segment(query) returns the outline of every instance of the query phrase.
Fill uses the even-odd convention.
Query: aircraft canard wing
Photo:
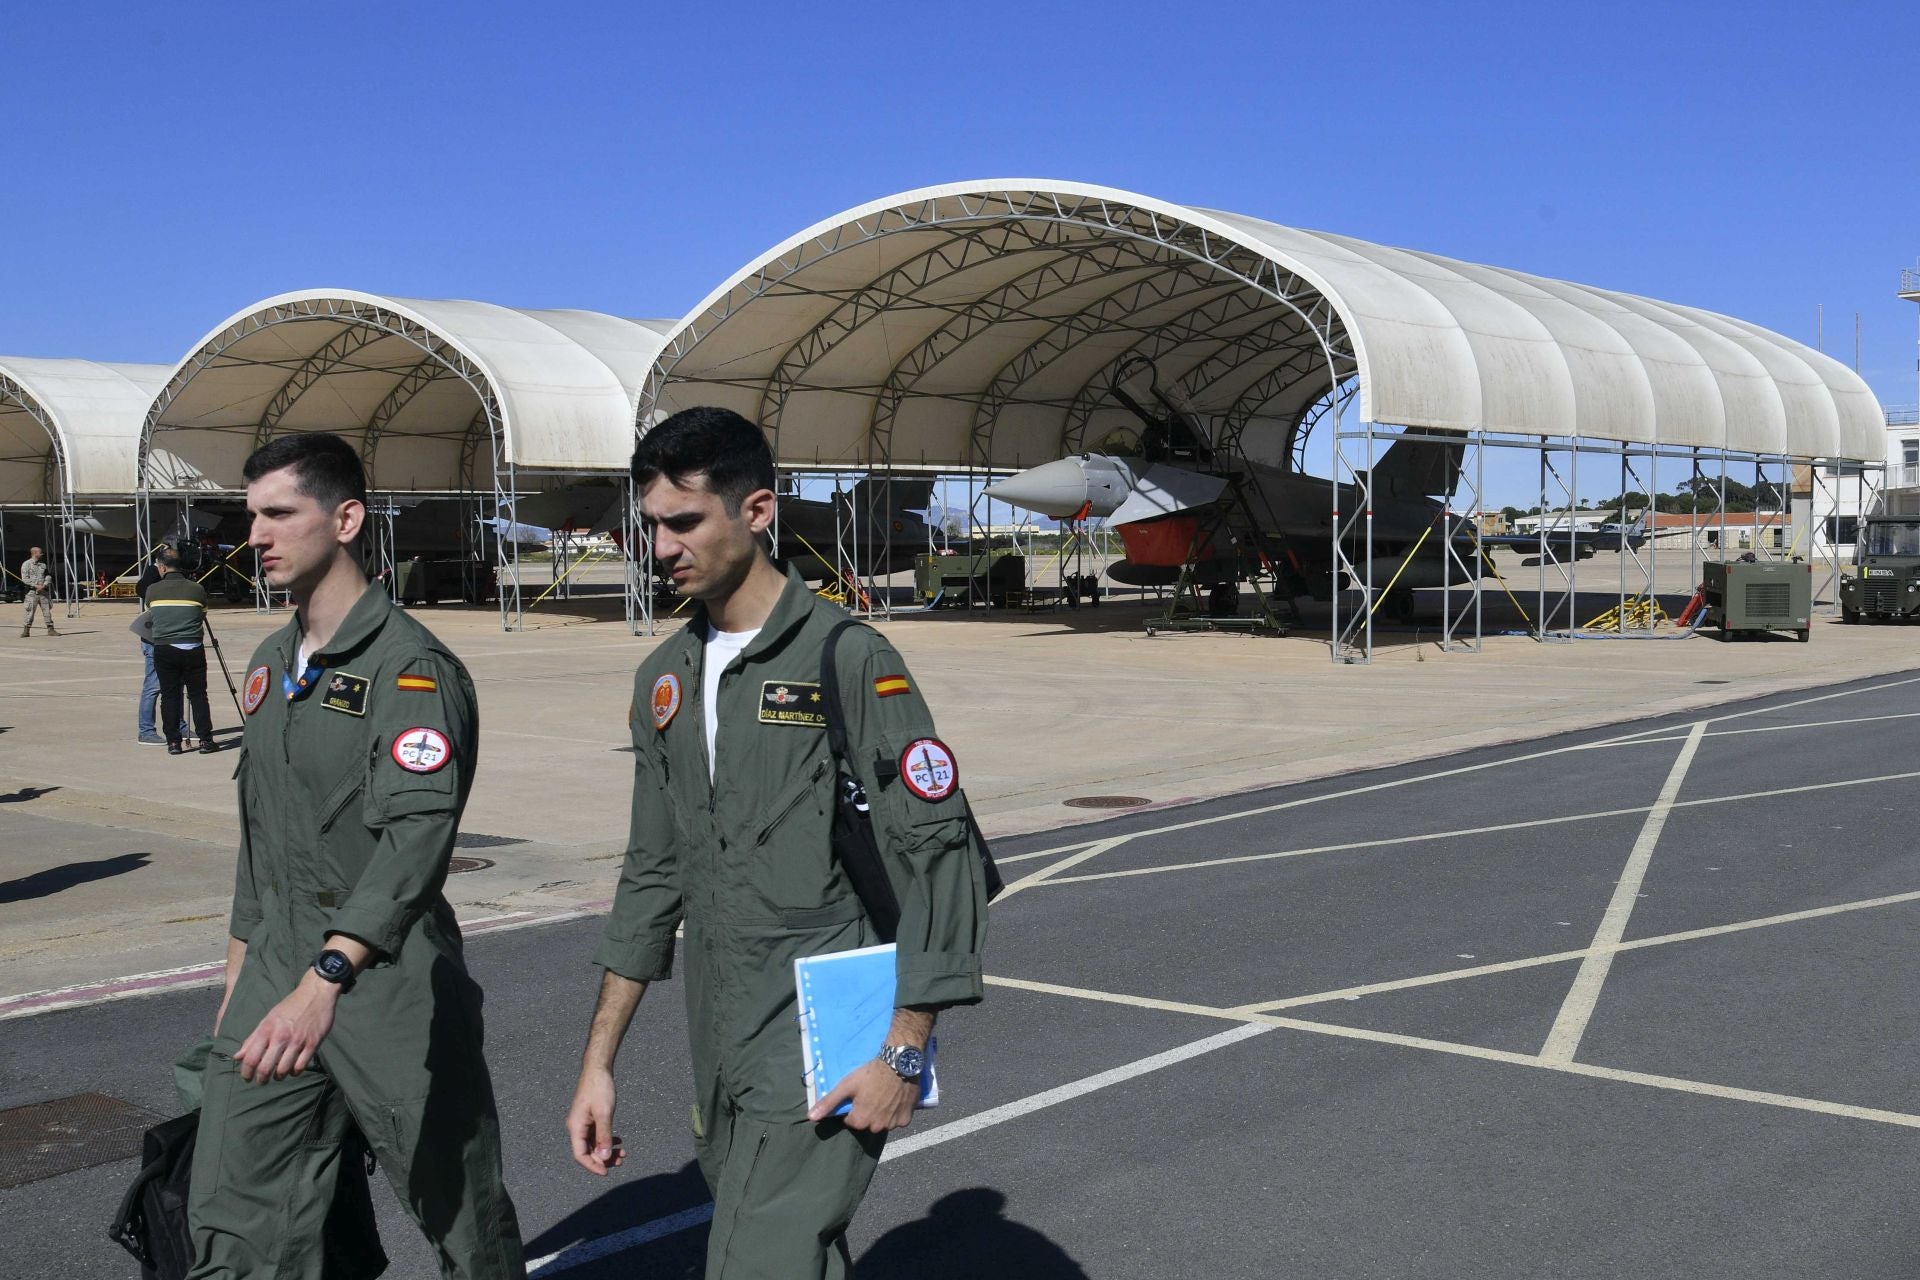
[[[1210,504],[1218,500],[1229,484],[1224,477],[1189,470],[1163,463],[1151,465],[1140,477],[1128,497],[1113,510],[1110,519],[1115,526],[1163,517]]]

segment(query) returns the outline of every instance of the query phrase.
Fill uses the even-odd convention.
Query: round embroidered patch
[[[910,743],[903,752],[899,764],[902,781],[913,794],[924,800],[937,801],[950,796],[957,788],[957,762],[948,748],[936,738],[922,738]]]
[[[249,716],[255,712],[264,700],[268,690],[270,674],[269,667],[262,665],[252,670],[248,675],[244,684],[242,701],[245,713]]]
[[[400,767],[414,773],[425,774],[439,771],[451,758],[451,748],[447,739],[440,731],[427,727],[412,727],[396,736],[391,749],[392,758]]]
[[[664,730],[675,717],[682,704],[682,689],[678,676],[669,672],[659,677],[654,684],[651,697],[652,718],[656,730]]]

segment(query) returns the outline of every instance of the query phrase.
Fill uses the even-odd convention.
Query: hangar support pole
[[[1442,627],[1441,650],[1451,652],[1480,652],[1483,646],[1483,587],[1487,561],[1482,540],[1484,533],[1484,459],[1486,445],[1482,431],[1468,432],[1463,450],[1472,450],[1471,471],[1463,452],[1460,478],[1469,488],[1468,518],[1470,526],[1470,564],[1461,559],[1459,531],[1451,494],[1444,499],[1441,515],[1443,538]],[[1453,578],[1457,570],[1462,580],[1460,585],[1470,593],[1467,603],[1456,613],[1452,606]],[[1469,609],[1472,615],[1472,637],[1470,642],[1460,636]]]
[[[1577,559],[1577,541],[1573,514],[1577,501],[1577,472],[1578,440],[1572,438],[1565,447],[1569,455],[1566,477],[1554,463],[1551,437],[1541,436],[1539,446],[1539,507],[1537,571],[1536,638],[1542,641],[1568,640],[1578,623],[1572,616],[1577,606],[1575,575],[1571,566]],[[1547,580],[1549,564],[1561,575],[1565,585],[1549,609]],[[1563,551],[1565,563],[1555,551],[1551,535],[1564,523],[1569,531]],[[1567,631],[1558,633],[1552,624],[1564,608],[1568,614]],[[1551,527],[1549,523],[1549,502],[1558,504]]]
[[[1369,665],[1373,655],[1372,605],[1374,598],[1372,533],[1373,479],[1376,440],[1372,421],[1365,421],[1358,432],[1335,431],[1333,441],[1332,506],[1330,524],[1332,577],[1331,658],[1336,663]],[[1343,577],[1358,589],[1360,601],[1356,611],[1343,622],[1341,608]],[[1343,440],[1351,436],[1362,444],[1364,467],[1348,456]]]

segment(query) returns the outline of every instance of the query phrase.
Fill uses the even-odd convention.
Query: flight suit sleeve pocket
[[[376,828],[406,816],[455,811],[459,808],[459,769],[451,767],[435,767],[423,772],[416,764],[416,737],[424,731],[417,729],[408,731],[406,743],[375,741],[368,763],[369,775],[365,796],[364,815],[368,826]],[[425,744],[430,751],[435,744],[430,738]]]
[[[406,816],[453,811],[457,808],[457,797],[450,788],[407,787],[392,790],[376,789],[367,796],[365,814],[368,826],[377,827]]]
[[[957,790],[946,798],[936,801],[926,801],[910,794],[901,798],[901,804],[905,822],[909,829],[917,831],[923,828],[963,819],[967,810],[963,794]]]

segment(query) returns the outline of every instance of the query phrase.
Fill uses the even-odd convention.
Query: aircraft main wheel
[[[1215,617],[1234,617],[1238,614],[1239,593],[1236,585],[1230,583],[1220,583],[1213,588],[1208,597],[1208,612]]]
[[[1388,592],[1383,602],[1383,606],[1389,618],[1398,623],[1407,623],[1413,620],[1414,613],[1414,600],[1410,589],[1399,588]]]

